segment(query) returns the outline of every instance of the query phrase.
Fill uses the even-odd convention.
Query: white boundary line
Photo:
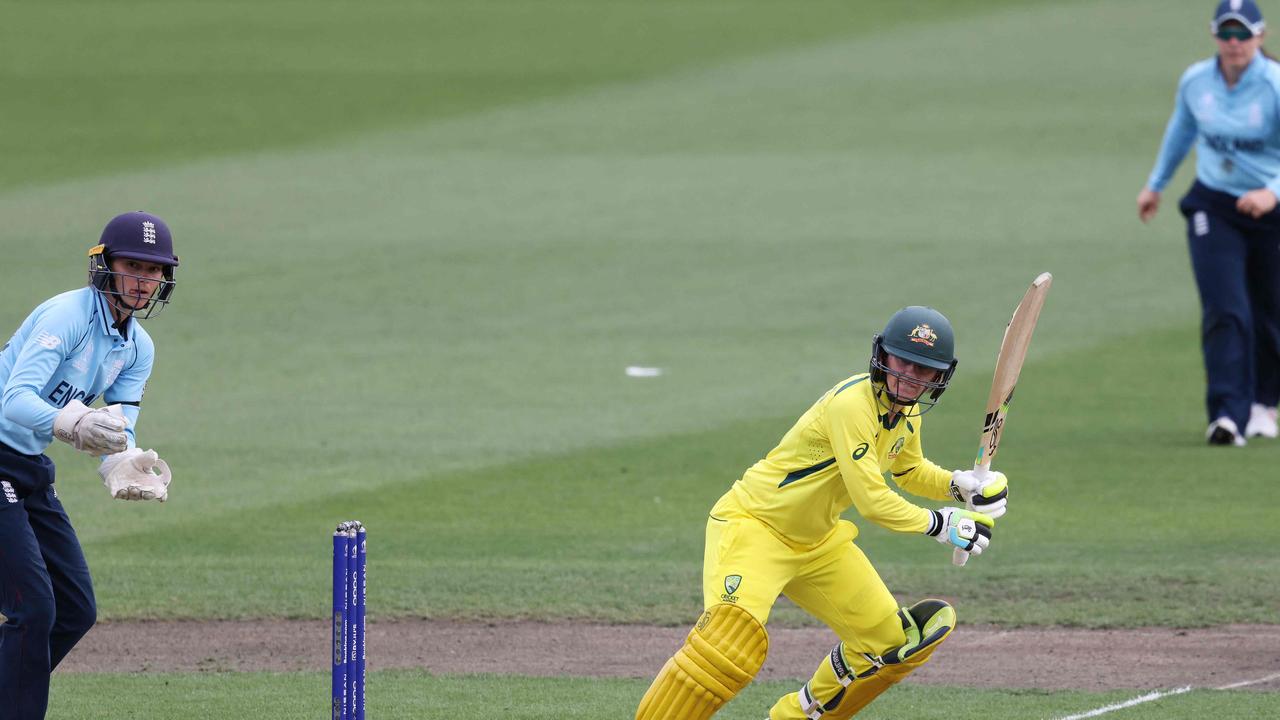
[[[1109,705],[1087,712],[1063,717],[1058,720],[1079,720],[1097,716],[1117,710],[1141,704],[1159,699],[1184,693],[1193,689],[1190,685],[1169,691],[1155,692],[1120,703]]]
[[[1066,716],[1057,720],[1081,720],[1089,718],[1152,701],[1185,693],[1192,690],[1192,686],[1185,686],[1168,691],[1157,691],[1123,702],[1105,706],[1088,712]],[[1263,683],[1280,678],[1280,673],[1275,673],[1261,678],[1233,683],[1215,688],[1215,690],[1228,690]]]
[[[1218,687],[1217,690],[1227,690],[1267,682],[1276,679],[1280,679],[1280,673],[1275,673],[1264,677],[1253,680],[1234,683]]]

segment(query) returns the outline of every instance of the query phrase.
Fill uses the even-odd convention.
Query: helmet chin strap
[[[888,379],[887,377],[883,385],[877,384],[874,394],[876,398],[877,405],[887,413],[891,413],[896,414],[901,413],[907,415],[904,411],[918,404],[918,398],[908,402],[899,397],[888,389]]]
[[[123,294],[116,285],[117,278],[115,272],[109,276],[110,291],[102,291],[106,298],[115,320],[113,327],[119,331],[123,331],[138,309],[126,306],[122,300]]]

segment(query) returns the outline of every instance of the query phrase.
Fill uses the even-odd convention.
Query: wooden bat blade
[[[975,463],[975,469],[988,469],[998,449],[1006,417],[1039,315],[1052,282],[1052,275],[1046,272],[1037,276],[1016,308],[1006,329],[998,355],[991,389],[988,399],[981,437]],[[956,547],[953,552],[953,565],[964,566],[968,559],[969,553]]]
[[[1034,280],[1017,307],[1006,329],[997,360],[991,388],[986,407],[980,443],[974,467],[988,468],[998,451],[1006,415],[1015,390],[1040,313],[1052,283],[1052,275],[1046,272],[1041,274]]]

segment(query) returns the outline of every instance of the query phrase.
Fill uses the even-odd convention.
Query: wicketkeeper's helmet
[[[89,283],[109,298],[113,306],[140,319],[144,319],[158,313],[169,301],[175,288],[174,271],[179,264],[178,256],[173,253],[172,238],[167,224],[157,216],[140,211],[117,215],[104,227],[99,244],[89,250]],[[129,275],[111,270],[111,262],[119,257],[162,265],[163,278],[147,305],[136,310],[119,301],[122,293],[115,278]]]
[[[921,306],[909,306],[895,313],[889,320],[882,333],[874,335],[870,371],[871,379],[877,388],[877,399],[883,394],[888,400],[903,406],[918,405],[916,415],[922,414],[934,406],[949,384],[958,362],[954,356],[954,332],[948,319],[935,309]],[[928,382],[910,379],[926,389],[915,401],[899,398],[888,391],[887,376],[902,377],[887,366],[886,359],[887,354],[918,365],[942,371],[936,381]]]

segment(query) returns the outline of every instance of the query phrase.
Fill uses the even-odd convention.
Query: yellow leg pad
[[[955,628],[955,613],[951,607],[942,601],[928,600],[919,603],[904,613],[904,625],[907,625],[908,643],[885,654],[884,658],[896,660],[876,669],[874,673],[855,679],[845,692],[836,707],[821,714],[821,720],[847,720],[855,715],[882,693],[900,681],[926,662],[937,648]],[[924,612],[930,613],[928,617],[920,617]]]
[[[767,634],[762,624],[747,611],[734,604],[718,604],[707,610],[693,630],[689,633],[683,646],[664,666],[642,699],[636,715],[636,720],[706,720],[747,685],[763,665],[768,649]]]

